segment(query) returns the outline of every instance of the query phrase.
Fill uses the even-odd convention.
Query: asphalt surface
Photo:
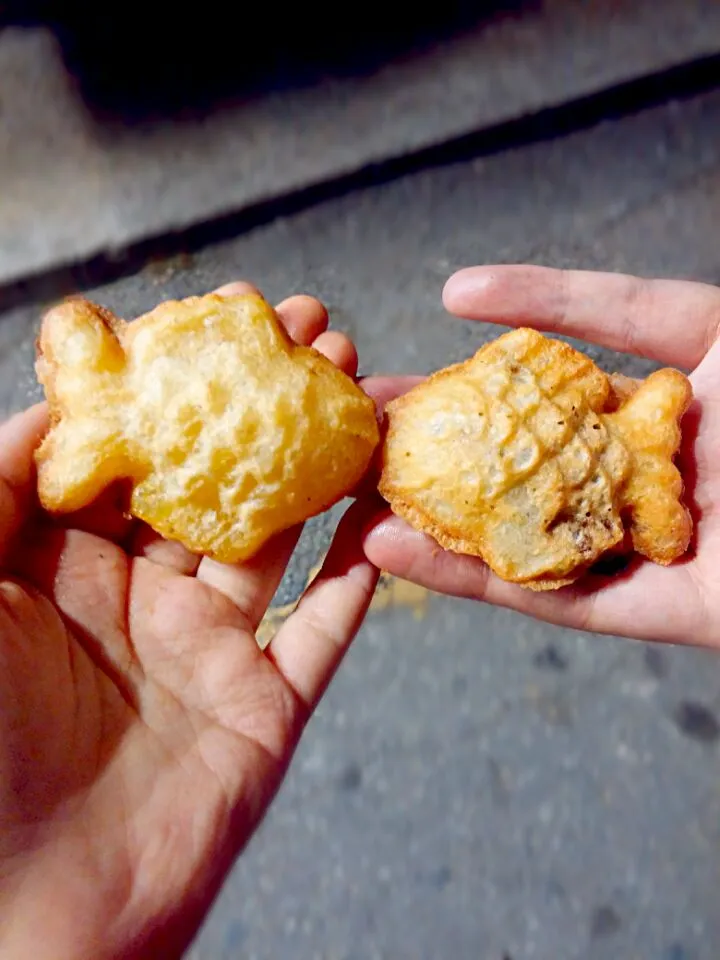
[[[393,608],[372,614],[305,735],[287,781],[262,828],[236,867],[192,952],[192,958],[441,960],[716,960],[720,953],[720,793],[719,789],[720,667],[716,654],[564,632],[479,604],[431,597],[425,607]],[[252,279],[274,299],[302,289],[328,302],[336,326],[355,336],[364,370],[428,371],[469,354],[497,330],[444,318],[439,299],[443,281],[454,268],[472,262],[522,261],[720,280],[720,91],[493,156],[470,158],[342,196],[181,260],[149,267],[138,275],[91,292],[100,301],[129,317],[162,299],[206,290],[235,277]],[[38,306],[9,310],[0,322],[2,402],[6,412],[36,396],[31,373],[31,346]],[[327,542],[327,524],[317,523],[306,537],[282,598],[291,597]],[[644,374],[648,363],[594,350],[602,364]]]

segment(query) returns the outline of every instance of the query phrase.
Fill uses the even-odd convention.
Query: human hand
[[[283,777],[304,724],[360,624],[375,588],[377,572],[362,554],[359,527],[352,510],[341,523],[321,572],[263,653],[253,635],[277,587],[299,535],[298,528],[279,535],[249,562],[233,567],[193,556],[178,544],[166,542],[138,523],[125,520],[110,494],[60,527],[36,505],[32,454],[47,425],[46,405],[39,405],[0,426],[0,953],[9,957],[117,958],[179,956],[192,938],[232,862],[261,819]],[[347,337],[328,330],[325,308],[309,297],[292,297],[277,308],[293,339],[316,347],[352,376],[356,373],[357,353]],[[234,283],[218,292],[241,293],[253,288]]]
[[[613,274],[557,270],[532,266],[471,267],[452,276],[444,290],[444,304],[451,313],[470,319],[512,326],[531,326],[539,330],[581,338],[623,352],[641,355],[665,364],[693,370],[691,377],[695,399],[683,422],[683,443],[678,462],[686,482],[686,498],[696,523],[692,553],[670,567],[657,566],[635,557],[625,571],[612,577],[591,574],[575,585],[555,592],[535,593],[499,579],[478,559],[442,551],[434,541],[383,509],[375,513],[367,524],[364,540],[367,557],[384,570],[442,593],[485,600],[562,626],[647,639],[720,647],[720,343],[720,289],[700,283],[643,279]],[[362,384],[380,405],[409,389],[419,378],[371,378]]]

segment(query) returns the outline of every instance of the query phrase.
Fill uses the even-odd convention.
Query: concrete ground
[[[484,605],[394,591],[378,603],[306,733],[291,772],[267,819],[239,862],[191,952],[193,960],[236,958],[319,960],[585,960],[716,960],[720,954],[720,662],[711,653],[578,634],[549,627]],[[90,291],[95,298],[129,317],[163,298],[205,290],[233,278],[252,278],[272,299],[303,289],[328,302],[335,325],[356,338],[364,371],[427,371],[466,356],[496,330],[444,318],[438,296],[450,271],[469,262],[522,261],[720,280],[720,91],[674,101],[555,138],[414,170],[389,182],[358,188],[173,260],[148,264],[138,272]],[[40,308],[27,297],[0,316],[0,376],[3,411],[19,408],[38,395],[32,376],[32,339]],[[333,517],[311,523],[277,602],[292,599],[326,544]],[[639,360],[592,351],[602,363],[635,374],[650,368]]]

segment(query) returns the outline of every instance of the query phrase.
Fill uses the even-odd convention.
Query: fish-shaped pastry
[[[467,361],[439,371],[387,406],[388,429],[382,450],[381,494],[398,515],[451,551],[481,557],[499,577],[535,589],[553,589],[573,582],[603,555],[621,547],[628,538],[633,549],[656,563],[669,564],[688,549],[692,528],[691,518],[681,499],[684,484],[673,461],[681,440],[680,421],[693,397],[688,379],[677,370],[661,369],[640,383],[604,374],[590,359],[567,344],[521,327],[487,344]]]
[[[164,303],[130,324],[85,300],[68,301],[45,315],[38,342],[37,373],[49,400],[51,427],[37,452],[39,500],[49,512],[64,513],[86,506],[114,481],[129,481],[129,512],[168,538],[177,540],[193,551],[230,563],[250,557],[273,535],[322,511],[350,492],[364,474],[380,439],[374,404],[353,381],[316,350],[293,344],[271,307],[259,295],[205,296]]]

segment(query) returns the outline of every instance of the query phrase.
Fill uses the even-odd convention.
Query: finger
[[[46,403],[40,403],[12,417],[0,426],[0,560],[4,556],[12,539],[20,528],[37,502],[36,497],[34,452],[48,428],[48,411]]]
[[[203,558],[198,568],[196,578],[229,598],[246,618],[253,631],[257,629],[279,585],[302,530],[302,525],[298,525],[275,536],[247,561],[236,565],[220,563],[210,558]]]
[[[158,565],[174,571],[179,574],[190,576],[194,575],[199,568],[202,558],[191,552],[178,542],[165,539],[150,528],[145,523],[137,525],[133,532],[132,537],[128,545],[128,553],[134,557],[142,557]]]
[[[395,398],[407,392],[426,378],[422,376],[379,376],[375,375],[362,378],[359,383],[364,392],[374,400],[378,415],[382,415],[386,405]]]
[[[350,339],[343,333],[336,331],[328,331],[319,335],[312,344],[315,349],[322,353],[349,376],[354,377],[357,371],[358,359],[356,348]]]
[[[368,518],[364,534],[364,551],[372,563],[391,574],[443,594],[487,601],[560,626],[606,634],[631,635],[636,638],[679,643],[711,643],[702,614],[704,608],[689,564],[661,567],[637,559],[631,569],[614,578],[588,575],[580,584],[555,591],[537,592],[500,580],[480,559],[444,551],[435,541],[385,510]]]
[[[467,318],[516,327],[526,325],[542,330],[584,339],[615,350],[644,356],[672,365],[694,369],[717,337],[720,326],[720,289],[710,285],[685,281],[651,280],[618,274],[554,269],[528,265],[501,265],[465,268],[449,278],[443,293],[444,304],[451,313]]]
[[[323,304],[315,298],[304,295],[296,295],[281,302],[276,308],[276,312],[282,321],[292,339],[297,343],[303,345],[310,345],[326,330],[329,322],[327,311]]]
[[[310,710],[317,703],[359,628],[370,604],[380,572],[364,556],[360,539],[362,515],[353,505],[341,520],[321,571],[301,599],[295,611],[283,624],[267,648],[267,654],[290,686]]]

